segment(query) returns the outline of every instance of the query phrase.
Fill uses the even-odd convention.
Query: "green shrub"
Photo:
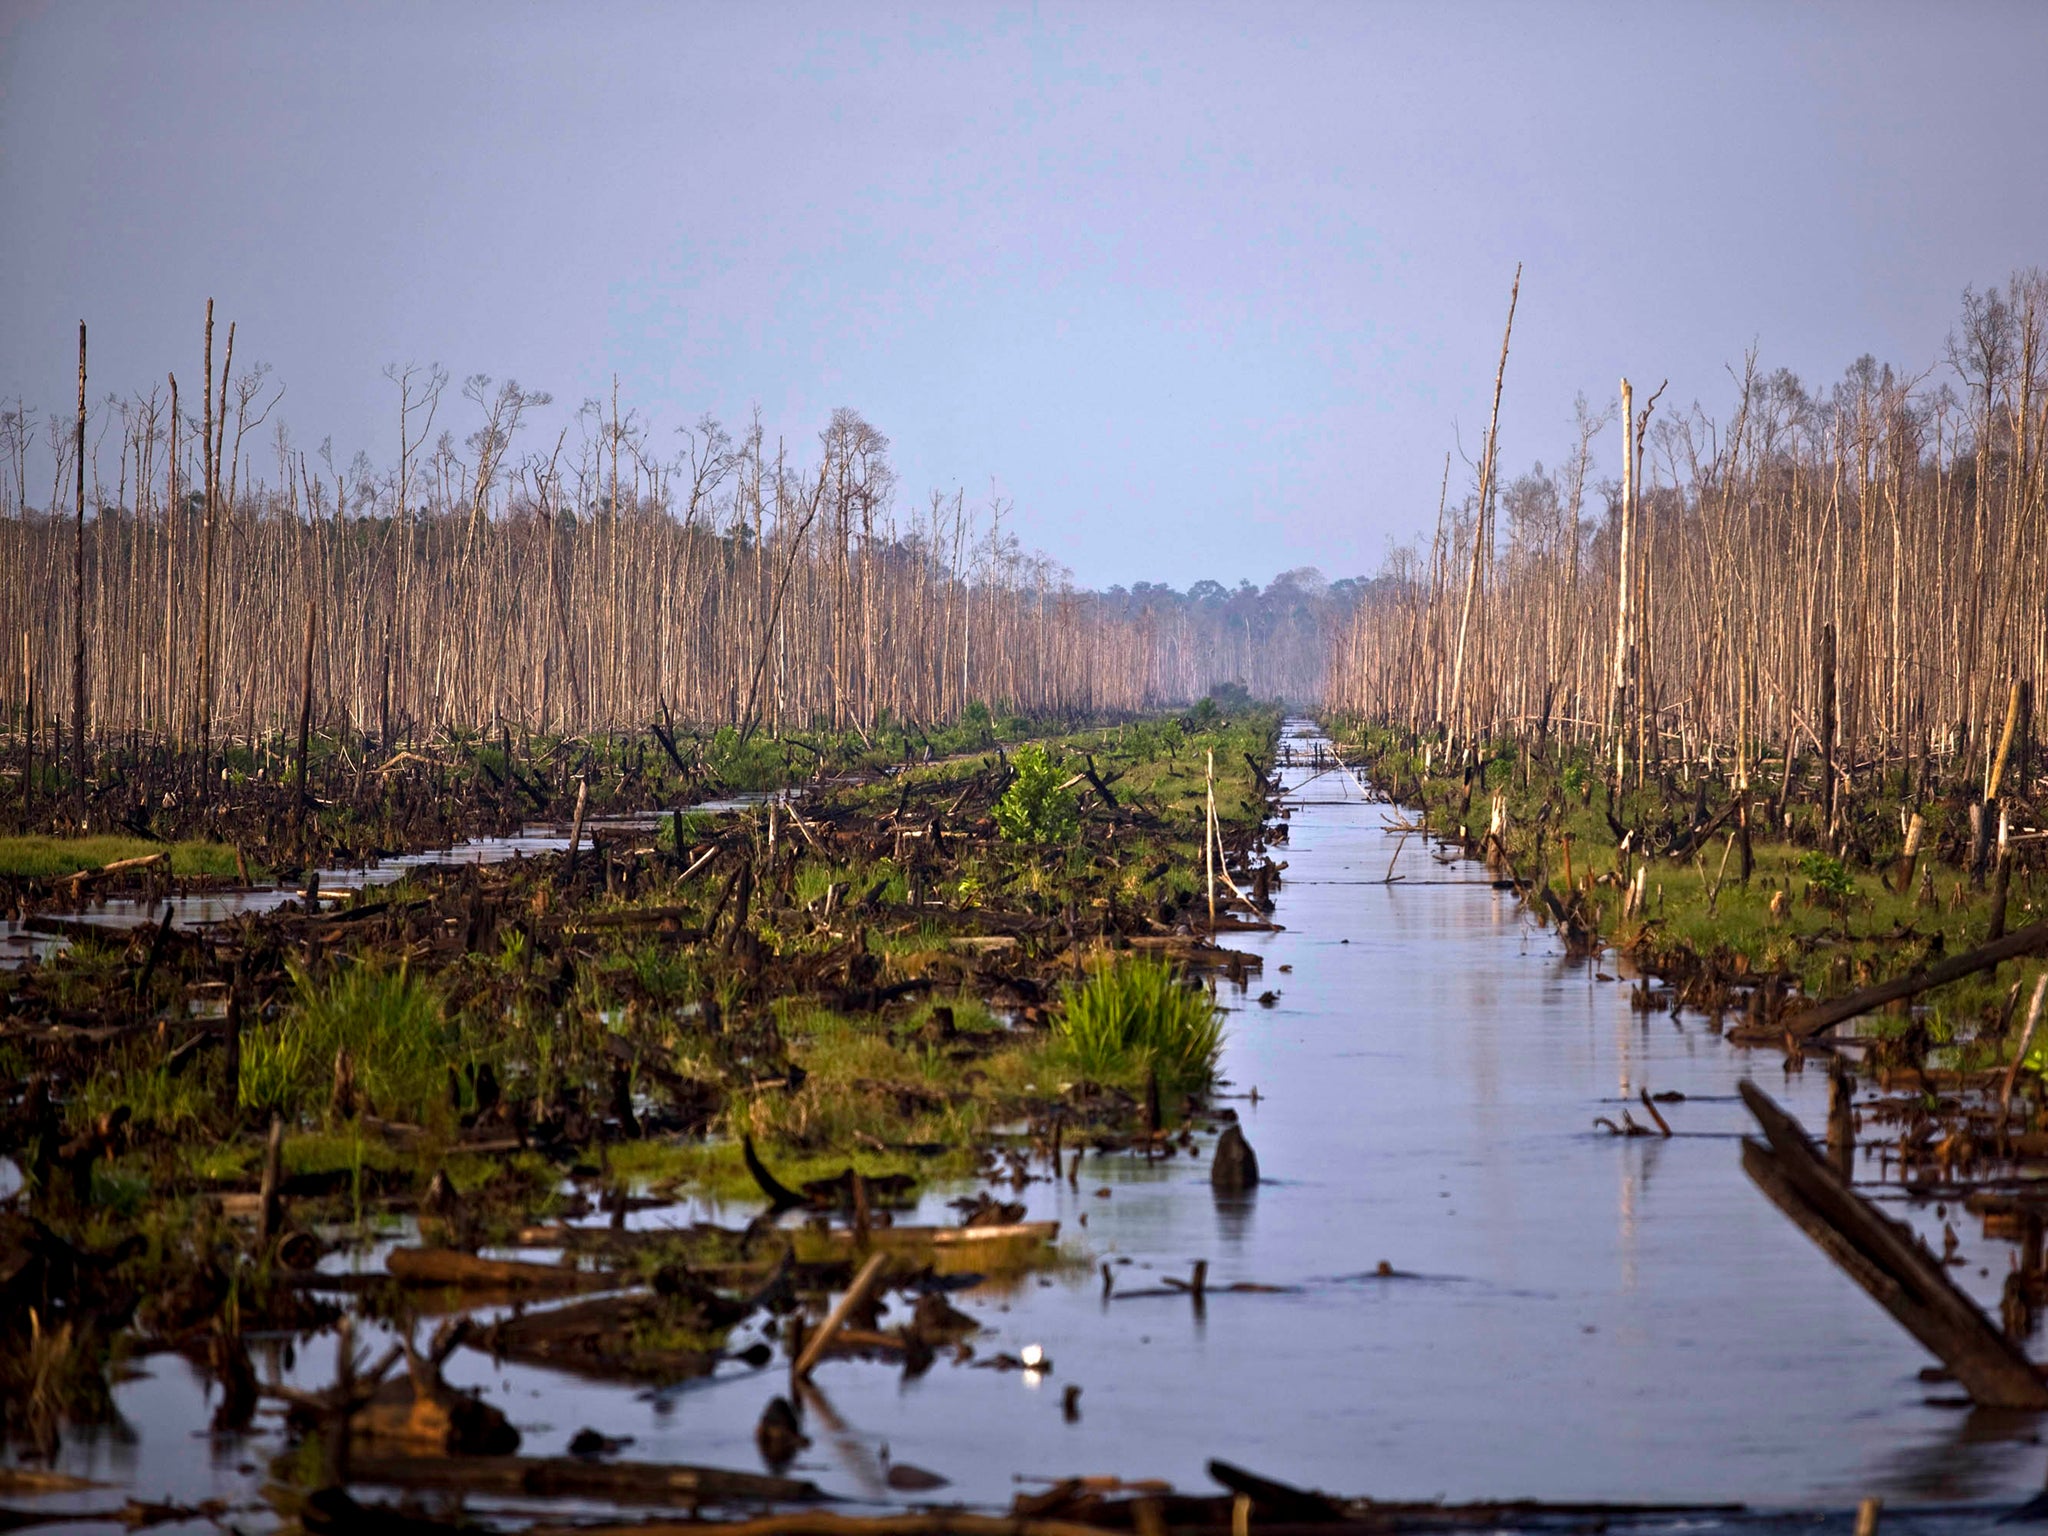
[[[1157,1073],[1162,1089],[1175,1093],[1205,1088],[1213,1079],[1223,1040],[1222,1014],[1206,990],[1182,980],[1166,962],[1126,956],[1098,970],[1082,984],[1065,988],[1062,1011],[1055,1027],[1057,1043],[1065,1060],[1078,1072],[1100,1081],[1141,1080],[1148,1068]]]
[[[1798,863],[1799,872],[1813,885],[1816,894],[1827,904],[1839,906],[1855,894],[1855,881],[1842,860],[1817,851],[1803,854]]]
[[[357,963],[322,981],[296,970],[294,1000],[276,1023],[245,1031],[241,1047],[240,1100],[244,1106],[300,1118],[324,1108],[332,1095],[337,1052],[348,1050],[360,1104],[388,1118],[416,1121],[446,1101],[445,1078],[455,1041],[436,994],[401,965],[396,971]]]
[[[1077,833],[1079,825],[1075,797],[1061,785],[1061,774],[1043,745],[1034,743],[1020,748],[1012,759],[1016,778],[995,808],[994,816],[1001,837],[1008,842],[1043,844],[1066,842]]]

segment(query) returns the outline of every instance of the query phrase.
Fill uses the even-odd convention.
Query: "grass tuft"
[[[390,1119],[418,1120],[446,1102],[445,1078],[454,1040],[436,993],[401,966],[394,970],[358,963],[323,980],[295,971],[295,997],[278,1022],[245,1032],[241,1049],[240,1101],[245,1107],[303,1117],[323,1109],[332,1094],[336,1055],[345,1048],[351,1059],[357,1090],[363,1105]]]
[[[0,837],[0,875],[51,880],[98,869],[115,862],[169,852],[171,873],[178,877],[234,875],[236,871],[234,848],[222,844],[194,841],[170,844],[117,836],[70,838],[35,835]]]
[[[1067,987],[1055,1035],[1063,1055],[1079,1073],[1104,1082],[1140,1080],[1150,1068],[1157,1073],[1162,1089],[1176,1093],[1204,1088],[1212,1083],[1224,1036],[1221,1012],[1205,989],[1182,980],[1168,963],[1137,957],[1120,957],[1078,986]]]

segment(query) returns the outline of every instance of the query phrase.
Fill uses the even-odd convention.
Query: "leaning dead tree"
[[[1825,392],[1745,360],[1731,420],[1663,409],[1624,379],[1616,412],[1580,409],[1578,431],[1560,473],[1537,468],[1494,489],[1489,441],[1474,494],[1445,512],[1428,547],[1398,550],[1337,648],[1327,697],[1331,707],[1462,740],[1559,735],[1599,749],[1617,777],[1632,781],[1658,762],[1719,750],[1747,776],[1765,749],[1818,756],[1827,781],[1871,763],[1965,765],[1985,801],[2033,767],[2034,703],[2048,674],[2048,274],[2030,270],[2002,289],[1968,293],[1944,363],[1909,376],[1865,357]],[[1608,433],[1619,435],[1619,482],[1588,486],[1595,445]]]

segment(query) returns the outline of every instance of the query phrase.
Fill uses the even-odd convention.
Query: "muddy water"
[[[1073,1271],[955,1299],[990,1325],[980,1356],[1040,1344],[1052,1367],[1041,1375],[939,1365],[915,1383],[878,1364],[835,1360],[817,1372],[831,1415],[807,1414],[813,1444],[793,1468],[850,1501],[881,1497],[884,1455],[952,1478],[942,1496],[1001,1506],[1025,1478],[1111,1472],[1205,1489],[1204,1460],[1217,1455],[1289,1481],[1375,1496],[1714,1500],[1839,1509],[1873,1492],[1895,1503],[2012,1502],[2041,1486],[2047,1460],[2034,1427],[1932,1404],[1954,1390],[1920,1383],[1927,1356],[1750,1187],[1739,1171],[1737,1080],[1750,1071],[1811,1125],[1825,1113],[1824,1074],[1788,1077],[1776,1053],[1744,1054],[1695,1019],[1631,1013],[1627,985],[1565,959],[1473,865],[1445,862],[1410,838],[1389,887],[1387,816],[1342,775],[1289,771],[1294,809],[1279,933],[1238,940],[1263,954],[1272,1007],[1236,997],[1225,1066],[1246,1128],[1268,1180],[1240,1201],[1213,1197],[1205,1164],[1088,1160],[1079,1187],[1031,1185],[1032,1215],[1060,1218]],[[635,1438],[631,1456],[756,1468],[751,1426],[785,1373],[736,1374],[665,1394],[597,1387],[458,1353],[453,1376],[483,1386],[523,1430],[529,1453],[558,1453],[583,1425]],[[274,1434],[229,1447],[208,1444],[199,1384],[182,1361],[154,1360],[119,1395],[137,1438],[75,1447],[67,1463],[158,1497],[236,1493],[276,1443]],[[1095,1265],[1110,1260],[1126,1292],[1186,1271],[1207,1258],[1212,1289],[1243,1280],[1288,1288],[1272,1293],[1103,1300]],[[1671,1140],[1614,1140],[1591,1126],[1644,1088],[1687,1096],[1664,1110],[1677,1133]],[[1989,1298],[2008,1252],[1959,1219],[1972,1291]],[[293,1375],[322,1380],[332,1353],[321,1341],[299,1350]],[[1078,1423],[1062,1415],[1066,1386],[1080,1386]]]

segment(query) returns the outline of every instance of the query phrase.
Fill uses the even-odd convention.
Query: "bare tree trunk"
[[[1481,588],[1483,566],[1490,540],[1489,511],[1492,497],[1499,408],[1514,316],[1518,300],[1521,266],[1519,262],[1511,290],[1511,299],[1495,384],[1490,419],[1480,467],[1479,502],[1471,561],[1460,618],[1452,681],[1450,713],[1453,732],[1463,731],[1461,710],[1464,689],[1467,633]]]
[[[86,813],[85,737],[87,694],[85,607],[85,545],[84,541],[87,356],[87,331],[83,319],[79,326],[78,390],[75,441],[76,476],[73,687],[72,716],[72,771],[77,815],[82,825]]]

